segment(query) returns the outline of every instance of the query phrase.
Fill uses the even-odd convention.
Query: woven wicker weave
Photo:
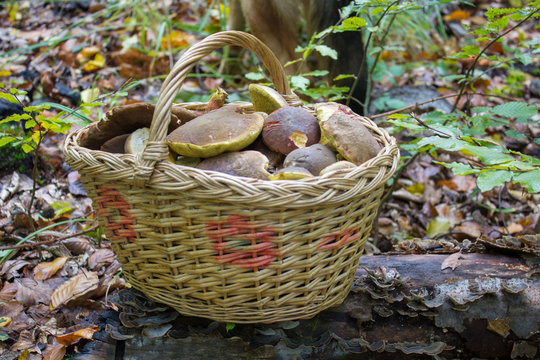
[[[324,309],[341,303],[350,289],[360,255],[371,228],[385,184],[397,167],[399,155],[395,140],[368,118],[356,116],[369,129],[383,147],[376,157],[357,167],[301,180],[268,181],[244,178],[172,164],[167,161],[168,151],[166,134],[173,101],[180,86],[195,63],[216,49],[226,45],[238,45],[256,53],[268,69],[276,88],[293,105],[300,105],[298,99],[290,90],[281,65],[267,47],[251,35],[236,30],[213,34],[190,48],[176,64],[162,86],[152,121],[150,139],[144,153],[136,155],[108,153],[83,147],[79,144],[88,129],[84,128],[68,135],[63,148],[67,163],[81,174],[81,179],[90,196],[129,282],[153,300],[170,305],[183,314],[236,323],[272,322],[311,317]],[[182,104],[191,110],[203,107],[203,103]],[[247,111],[251,110],[251,103],[237,103]]]

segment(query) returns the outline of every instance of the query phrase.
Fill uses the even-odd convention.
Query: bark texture
[[[447,255],[409,255],[365,256],[361,258],[352,290],[346,300],[338,307],[326,310],[311,319],[264,325],[229,325],[205,319],[183,317],[165,306],[151,302],[133,290],[123,291],[116,300],[121,310],[104,317],[98,339],[87,346],[77,359],[193,359],[209,358],[222,359],[429,359],[435,356],[441,359],[497,358],[502,359],[535,359],[540,357],[540,258],[482,254]],[[442,264],[451,266],[441,271]]]

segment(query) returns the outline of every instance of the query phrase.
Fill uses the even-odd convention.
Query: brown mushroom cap
[[[297,148],[308,146],[319,142],[321,134],[317,118],[305,109],[298,107],[294,107],[288,106],[277,110],[273,112],[265,119],[262,134],[264,143],[272,150],[286,155]]]
[[[350,109],[345,106],[333,103],[326,104],[317,104],[316,107],[317,116],[319,120],[321,131],[321,143],[325,144],[336,150],[343,158],[357,165],[361,164],[377,155],[381,147],[375,138]]]
[[[168,135],[167,139],[171,149],[180,155],[194,157],[201,157],[206,158],[218,155],[224,152],[241,150],[250,144],[255,140],[262,130],[265,114],[259,112],[255,113],[247,114],[242,113],[231,107],[224,107],[209,112],[198,117],[184,124]]]
[[[100,148],[101,151],[104,151],[112,153],[121,153],[121,154],[125,153],[125,145],[126,139],[132,134],[122,134],[124,135],[120,135],[113,137],[113,138],[106,141]]]
[[[318,175],[322,169],[333,163],[337,162],[336,156],[333,150],[328,146],[321,144],[315,144],[308,147],[294,150],[288,154],[284,161],[283,166],[286,167],[301,167],[307,169],[312,174],[316,176]]]
[[[216,171],[232,175],[260,179],[267,180],[271,174],[267,172],[268,160],[262,153],[256,151],[248,150],[249,151],[235,152],[228,152],[220,155],[205,159],[195,167],[204,170],[209,170]]]

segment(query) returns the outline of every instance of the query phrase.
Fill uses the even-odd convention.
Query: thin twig
[[[66,235],[59,238],[47,240],[39,242],[21,244],[19,245],[15,245],[1,246],[0,251],[7,250],[16,249],[29,248],[36,247],[44,245],[48,245],[56,242],[65,240],[74,237],[82,235],[97,229],[99,226],[99,224],[95,224],[89,228],[76,233]]]
[[[447,138],[451,138],[454,136],[436,129],[428,125],[416,116],[415,115],[411,115],[411,117],[415,120],[421,125],[426,128],[431,130],[434,132],[438,133],[440,137]]]

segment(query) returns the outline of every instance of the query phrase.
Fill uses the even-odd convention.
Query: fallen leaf
[[[112,263],[115,259],[115,255],[113,251],[109,249],[100,249],[96,251],[88,258],[88,267],[92,270],[96,269],[104,265],[108,265]]]
[[[455,227],[455,230],[462,233],[463,237],[471,239],[475,239],[481,236],[481,232],[482,228],[480,224],[470,221],[466,221]]]
[[[432,238],[449,232],[453,225],[453,223],[450,219],[443,217],[436,217],[430,221],[427,227],[426,232],[426,236]]]
[[[26,349],[19,355],[18,360],[27,360],[28,358],[29,353],[28,349]]]
[[[9,325],[12,321],[11,317],[3,316],[1,317],[0,318],[0,327],[5,327],[9,326]]]
[[[18,351],[25,350],[30,348],[36,344],[36,342],[33,333],[28,330],[24,330],[22,331],[21,331],[17,340],[11,347],[10,350],[13,351]]]
[[[414,195],[422,195],[424,192],[424,184],[418,183],[416,183],[412,185],[405,188],[407,191]]]
[[[464,10],[456,10],[443,18],[447,21],[459,21],[468,19],[470,15],[469,12],[468,12]]]
[[[85,238],[79,237],[75,237],[77,238],[70,238],[62,241],[62,245],[63,245],[75,255],[79,255],[84,254],[84,253],[93,249],[93,247],[89,240]]]
[[[0,292],[0,300],[5,300],[7,301],[13,299],[15,295],[17,292],[17,285],[14,283],[5,283],[1,291]]]
[[[45,283],[42,281],[29,278],[22,278],[20,279],[16,279],[15,281],[17,285],[17,292],[15,296],[16,300],[28,306],[34,305],[39,303],[48,304],[50,300],[50,297],[53,291],[53,287],[50,286],[54,284],[54,281],[50,283],[49,282]],[[62,278],[58,280],[63,281]]]
[[[161,37],[161,46],[165,49],[176,48],[188,45],[193,42],[197,38],[193,35],[183,31],[175,30],[169,33],[168,36]]]
[[[90,103],[94,101],[99,97],[100,93],[100,89],[98,88],[89,88],[82,91],[81,92],[81,101],[84,103]]]
[[[93,272],[85,272],[87,273],[82,273],[72,278],[59,286],[52,294],[50,308],[54,309],[61,305],[65,304],[72,300],[79,298],[92,291],[98,287],[99,281],[97,273]]]
[[[66,257],[60,257],[51,262],[47,262],[39,263],[34,269],[34,280],[47,280],[53,276],[63,267],[66,262],[68,258]]]
[[[61,360],[63,359],[66,352],[66,348],[65,346],[61,344],[57,344],[57,345],[49,349],[44,353],[43,360]]]
[[[99,53],[94,56],[94,59],[90,60],[83,66],[83,70],[88,71],[92,71],[103,68],[105,65],[105,58]]]
[[[82,338],[92,340],[93,335],[95,332],[100,330],[100,328],[96,326],[92,326],[87,328],[81,329],[74,332],[56,336],[56,340],[62,345],[69,346],[80,340]]]
[[[451,268],[453,271],[458,265],[459,267],[459,259],[463,257],[462,256],[461,252],[457,252],[455,253],[450,255],[442,262],[441,267],[441,271],[447,268]]]
[[[519,233],[519,232],[523,231],[523,227],[521,224],[517,223],[510,223],[507,227],[508,233],[513,234]],[[504,233],[503,229],[500,230]]]

